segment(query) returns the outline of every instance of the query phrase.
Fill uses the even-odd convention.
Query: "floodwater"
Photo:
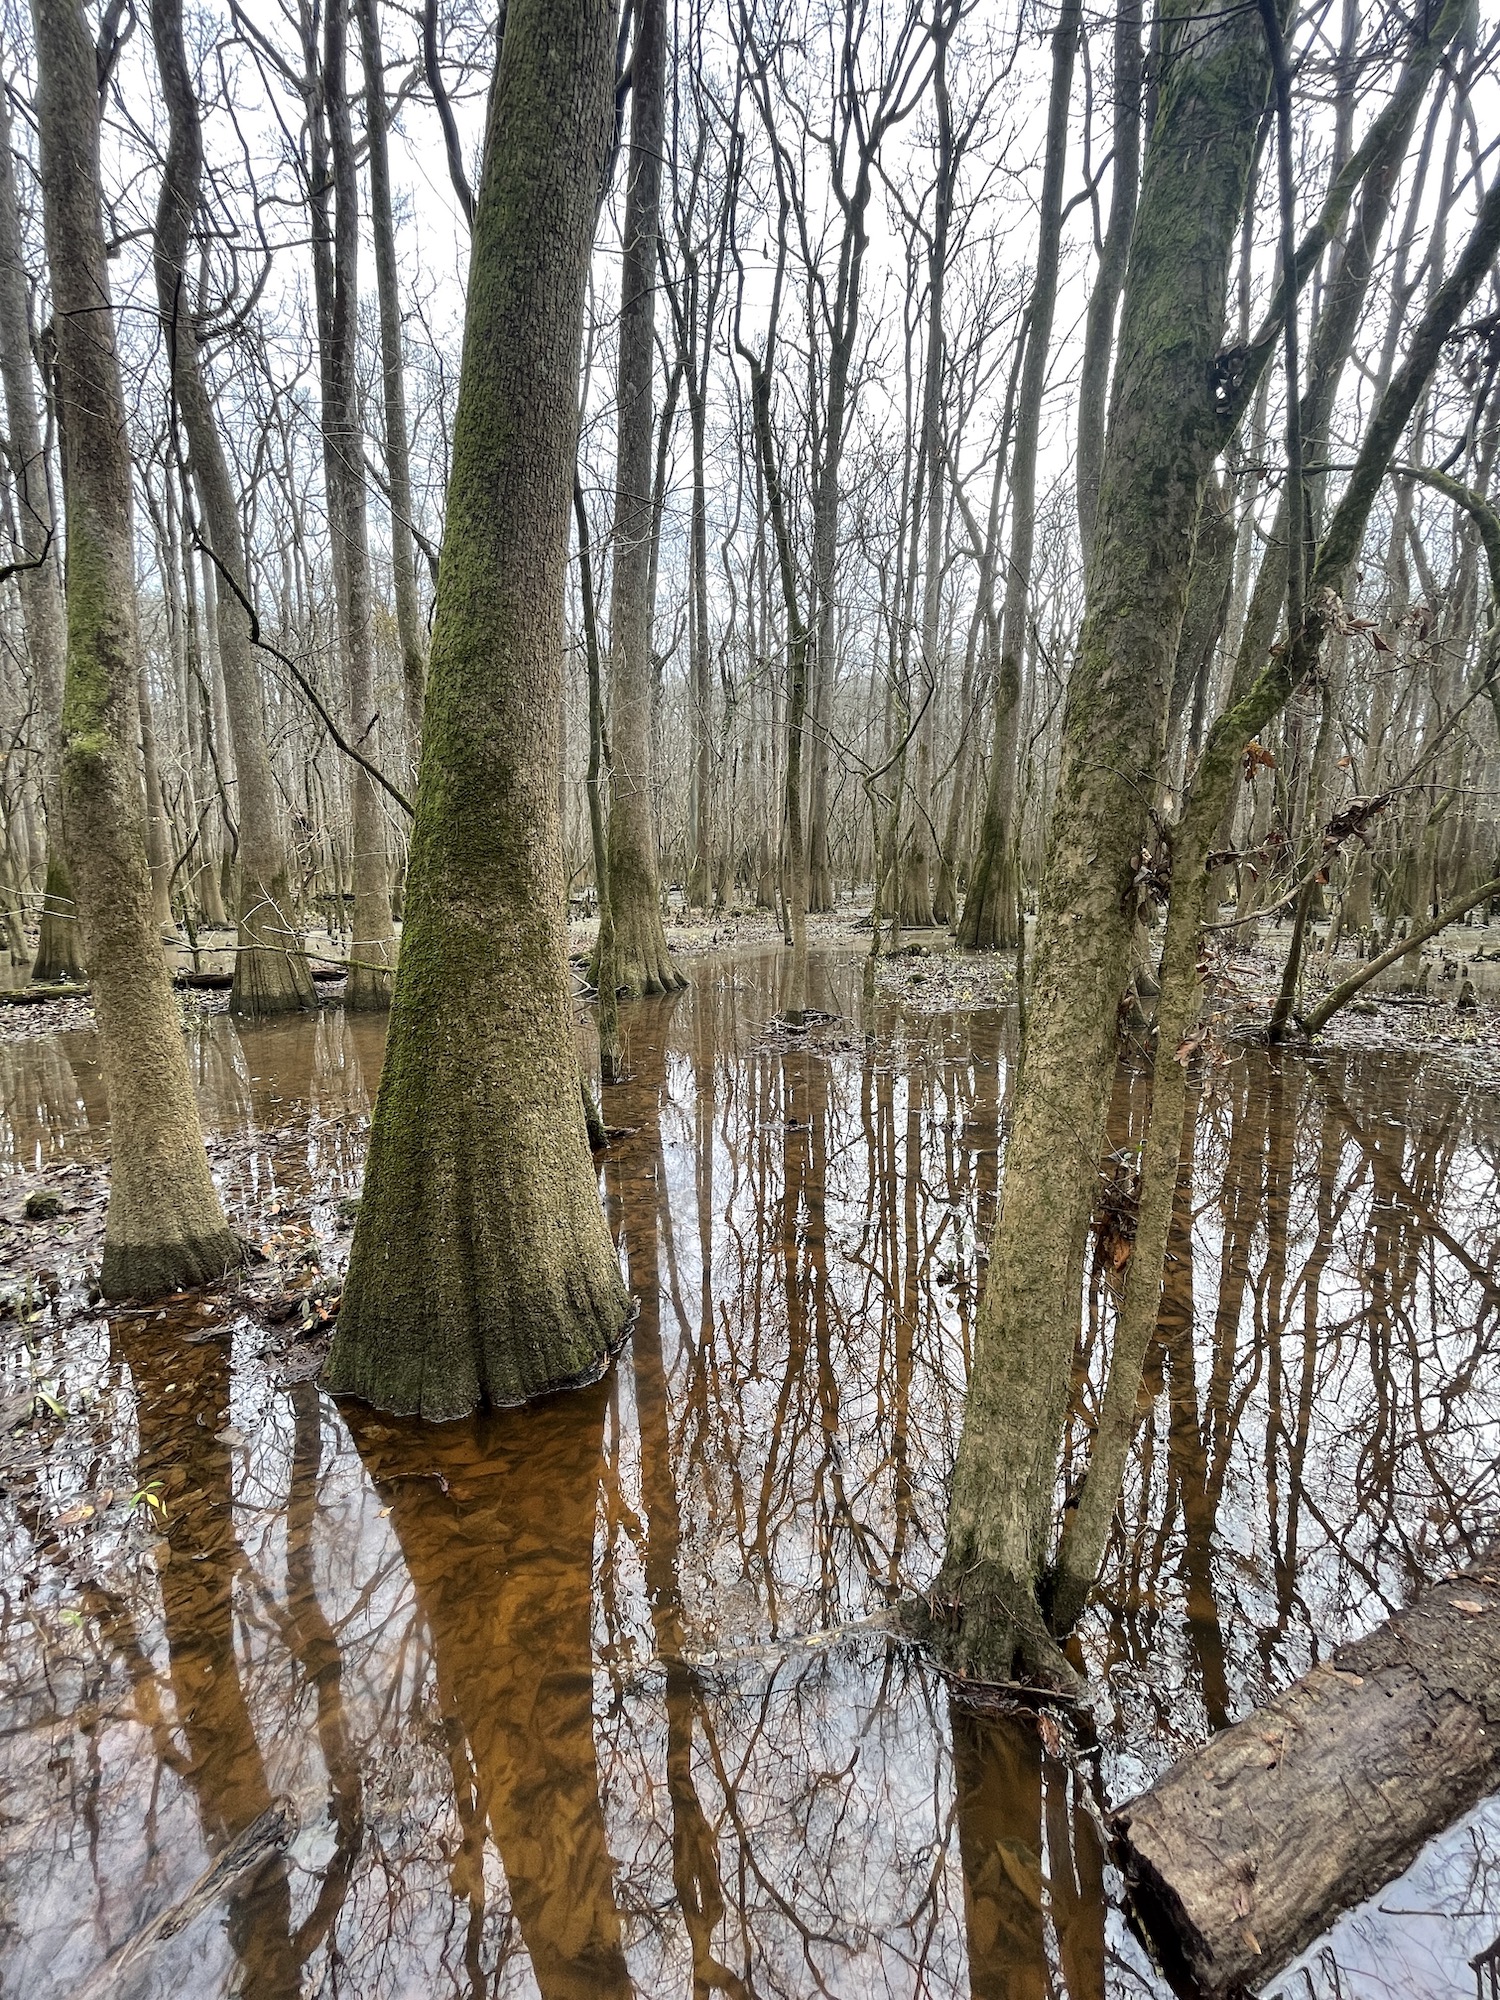
[[[1402,1600],[1500,1521],[1500,1088],[1462,1090],[1418,1056],[1241,1054],[1209,1072],[1196,1095],[1166,1300],[1120,1521],[1080,1643],[1097,1701],[1097,1738],[952,1706],[942,1676],[888,1627],[891,1604],[935,1575],[1016,1044],[1006,1012],[861,1010],[854,957],[814,957],[815,1001],[833,1017],[799,1041],[776,1032],[777,956],[761,952],[700,963],[689,992],[626,1010],[633,1081],[607,1091],[603,1193],[640,1312],[633,1338],[603,1384],[526,1411],[434,1430],[333,1403],[309,1376],[306,1352],[241,1310],[92,1313],[67,1237],[0,1330],[0,1396],[43,1394],[46,1415],[0,1443],[0,1994],[446,2000],[444,1996],[961,1996],[1081,2000],[1165,1992],[1122,1915],[1099,1814]],[[314,1020],[241,1032],[219,1017],[193,1031],[197,1071],[219,1179],[240,1227],[334,1292],[380,1059],[380,1025],[327,1009]],[[1500,1808],[1486,1804],[1429,1849],[1402,1881],[1342,1922],[1271,1990],[1304,1996],[1468,1993],[1500,1923]],[[71,1189],[82,1236],[107,1136],[91,1036],[0,1044],[0,1246],[23,1241],[18,1198],[34,1185]],[[1090,1272],[1079,1408],[1110,1314],[1108,1236]],[[1141,1118],[1140,1088],[1122,1073],[1114,1135],[1125,1151]]]

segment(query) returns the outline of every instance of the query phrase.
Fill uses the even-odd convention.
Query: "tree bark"
[[[368,756],[376,749],[375,652],[364,470],[364,438],[357,371],[359,199],[355,154],[346,83],[346,14],[340,3],[326,10],[322,84],[333,195],[333,239],[321,238],[321,253],[332,260],[324,281],[324,460],[332,534],[336,545],[334,571],[347,679],[350,740]],[[389,1005],[394,941],[384,814],[375,780],[357,764],[349,774],[352,802],[353,939],[345,1005],[378,1012]]]
[[[15,559],[21,565],[16,578],[43,736],[43,803],[47,821],[47,857],[39,941],[31,975],[37,981],[73,981],[83,974],[81,942],[65,856],[58,763],[65,660],[65,639],[60,570],[42,434],[35,401],[27,279],[14,168],[9,101],[0,89],[0,365],[9,429],[8,454],[16,498]]]
[[[1114,1067],[1118,1009],[1130,965],[1137,859],[1146,840],[1201,489],[1222,441],[1211,367],[1222,336],[1230,245],[1238,224],[1270,69],[1258,20],[1217,1],[1174,10],[1165,28],[1162,98],[1148,153],[1125,288],[1116,380],[1082,638],[1065,705],[1062,754],[1041,896],[1025,1051],[1006,1166],[1005,1193],[978,1324],[968,1406],[953,1483],[945,1564],[937,1595],[957,1622],[953,1653],[963,1671],[1007,1680],[1017,1666],[1049,1676],[1064,1667],[1047,1639],[1037,1601],[1054,1519],[1054,1490],[1078,1318],[1082,1260]]]
[[[1142,83],[1141,0],[1122,0],[1115,15],[1113,79],[1113,172],[1110,217],[1089,302],[1078,387],[1076,484],[1080,538],[1085,570],[1091,555],[1104,446],[1112,343],[1139,193]]]
[[[617,452],[609,663],[611,753],[610,884],[616,935],[616,972],[620,988],[633,996],[676,989],[686,983],[668,954],[661,914],[652,795],[652,646],[653,438],[654,309],[664,126],[667,18],[664,0],[638,0],[632,65],[632,104],[621,279],[617,408]]]
[[[372,234],[374,245],[382,372],[385,455],[389,483],[391,552],[396,621],[405,696],[408,765],[413,773],[417,769],[428,652],[417,589],[412,519],[412,493],[395,232],[390,181],[387,110],[379,20],[379,0],[358,0],[364,75]]]
[[[954,135],[947,75],[948,44],[956,22],[940,10],[935,23],[934,95],[937,118],[937,169],[934,222],[928,261],[929,309],[922,405],[922,449],[926,467],[923,575],[921,609],[921,659],[924,705],[915,743],[915,780],[912,790],[912,817],[902,885],[901,921],[917,928],[948,920],[950,911],[934,907],[933,771],[943,568],[944,489],[943,414],[943,310],[954,171]]]
[[[171,127],[157,212],[154,251],[155,284],[175,401],[185,430],[211,556],[217,570],[212,605],[236,770],[239,868],[236,963],[229,1010],[253,1019],[316,1006],[316,997],[298,936],[290,890],[288,857],[278,814],[254,648],[240,508],[201,363],[193,305],[187,289],[186,260],[201,198],[203,155],[201,123],[183,38],[181,0],[152,0],[151,22],[158,72]]]
[[[629,1308],[589,1160],[572,1029],[558,804],[565,587],[585,281],[610,126],[613,38],[609,0],[511,0],[471,252],[467,316],[401,958],[362,1201],[327,1384],[389,1409],[442,1419],[598,1378],[616,1345]]]
[[[1337,1650],[1275,1700],[1180,1761],[1159,1783],[1113,1816],[1134,1904],[1174,1968],[1186,1970],[1197,1992],[1212,1996],[1260,1990],[1341,1912],[1376,1892],[1408,1865],[1427,1839],[1448,1827],[1500,1780],[1500,1580],[1493,1557],[1465,1568],[1364,1638]]]
[[[64,822],[101,1042],[111,1121],[112,1165],[101,1282],[106,1297],[153,1296],[217,1278],[242,1260],[243,1247],[228,1228],[209,1173],[181,1028],[153,911],[145,842],[144,803],[137,703],[139,650],[134,583],[132,476],[100,209],[96,59],[79,0],[36,0],[37,108],[57,343],[58,395],[63,424],[68,634],[61,763]]]
[[[1036,271],[1029,312],[1010,476],[1010,545],[1001,623],[1000,662],[995,694],[995,732],[982,829],[973,872],[958,931],[959,943],[972,948],[1014,948],[1019,938],[1019,910],[1015,866],[1015,799],[1022,661],[1026,645],[1035,526],[1035,488],[1042,404],[1058,281],[1069,106],[1081,15],[1081,0],[1064,0],[1052,40],[1053,62]]]
[[[1488,195],[1464,255],[1412,337],[1406,361],[1382,400],[1313,566],[1301,625],[1244,696],[1219,718],[1210,733],[1172,837],[1172,874],[1157,1007],[1157,1061],[1146,1137],[1142,1146],[1137,1224],[1101,1415],[1082,1489],[1063,1534],[1051,1582],[1051,1623],[1064,1631],[1082,1609],[1103,1555],[1123,1475],[1142,1360],[1158,1318],[1171,1206],[1177,1176],[1186,1092],[1185,1055],[1201,1001],[1200,942],[1212,877],[1206,863],[1240,770],[1244,748],[1279,710],[1320,658],[1330,609],[1347,586],[1378,486],[1449,333],[1500,242],[1499,187]]]

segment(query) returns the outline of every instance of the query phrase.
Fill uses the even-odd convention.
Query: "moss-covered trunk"
[[[979,1322],[965,1425],[953,1483],[942,1594],[954,1608],[957,1662],[968,1671],[1008,1678],[1016,1664],[1042,1673],[1055,1663],[1036,1599],[1054,1520],[1054,1489],[1078,1319],[1083,1253],[1114,1065],[1117,1014],[1130,964],[1136,860],[1146,839],[1201,490],[1221,439],[1212,365],[1222,336],[1229,249],[1240,213],[1270,68],[1258,19],[1216,1],[1172,8],[1164,23],[1161,101],[1148,151],[1125,288],[1113,405],[1101,480],[1084,627],[1064,713],[1062,758],[1042,885],[1026,1049],[1007,1156],[1005,1190]]]
[[[57,345],[57,390],[65,440],[67,662],[62,723],[61,779],[65,829],[100,1034],[111,1121],[112,1167],[101,1279],[106,1296],[155,1295],[218,1277],[242,1258],[242,1246],[229,1230],[208,1170],[180,1021],[153,913],[146,849],[137,692],[139,658],[132,544],[132,474],[99,203],[97,98],[94,52],[79,0],[37,0],[38,116]]]
[[[1186,1073],[1178,1054],[1196,1021],[1201,998],[1200,947],[1211,884],[1207,863],[1240,773],[1245,746],[1271,720],[1302,681],[1316,670],[1328,634],[1330,613],[1347,587],[1375,493],[1446,339],[1500,243],[1500,189],[1491,189],[1463,258],[1430,307],[1411,341],[1405,363],[1383,397],[1313,566],[1305,611],[1284,650],[1270,659],[1252,685],[1213,725],[1172,838],[1173,875],[1157,1007],[1157,1062],[1147,1134],[1142,1149],[1137,1227],[1107,1383],[1085,1481],[1059,1547],[1050,1607],[1054,1628],[1066,1629],[1082,1610],[1102,1558],[1124,1473],[1143,1358],[1157,1322],[1186,1103]]]
[[[641,0],[636,9],[629,161],[621,271],[617,408],[617,452],[609,658],[610,730],[612,773],[609,823],[610,871],[619,987],[634,996],[675,989],[685,983],[668,955],[661,915],[652,793],[652,624],[654,309],[664,128],[667,17],[664,0]]]
[[[558,794],[566,568],[584,285],[608,131],[613,38],[608,0],[513,0],[507,19],[473,239],[464,348],[400,963],[362,1204],[327,1382],[387,1408],[441,1418],[526,1399],[600,1374],[624,1324],[628,1302],[602,1212],[585,1136],[566,949]]]
[[[199,354],[193,305],[186,282],[187,255],[201,197],[203,154],[201,123],[183,38],[181,0],[152,0],[151,19],[157,66],[169,119],[169,141],[156,218],[154,254],[155,281],[175,400],[186,434],[216,576],[212,607],[237,777],[238,861],[237,948],[230,1011],[255,1018],[312,1007],[316,997],[294,921],[286,846],[279,821],[254,651],[239,506]]]

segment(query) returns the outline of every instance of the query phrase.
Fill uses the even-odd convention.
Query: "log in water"
[[[1425,1844],[1500,1783],[1500,1549],[1419,1597],[1412,1605],[1293,1684],[1283,1695],[1179,1761],[1157,1785],[1122,1808],[1113,1820],[1136,1907],[1183,1990],[1214,1997],[1258,1989],[1342,1913],[1399,1874]]]

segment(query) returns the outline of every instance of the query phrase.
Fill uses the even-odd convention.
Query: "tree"
[[[379,23],[379,0],[357,0],[365,81],[365,119],[368,141],[371,223],[374,242],[380,336],[385,453],[390,493],[391,556],[396,619],[405,693],[409,762],[416,769],[426,673],[426,645],[417,593],[412,526],[412,494],[394,216],[391,193],[388,138],[389,112],[386,100]]]
[[[243,1259],[243,1247],[227,1225],[209,1173],[178,1013],[155,921],[146,851],[138,701],[139,647],[134,580],[132,476],[100,207],[96,59],[79,0],[36,0],[37,110],[57,352],[57,393],[63,435],[68,639],[62,722],[61,783],[66,837],[100,1034],[111,1118],[112,1168],[101,1281],[106,1297],[153,1296],[220,1277]]]
[[[209,549],[217,570],[213,615],[237,777],[239,883],[236,957],[230,1011],[252,1017],[273,1015],[315,1005],[312,980],[298,941],[290,892],[288,859],[274,790],[254,647],[240,508],[200,358],[194,305],[187,288],[186,261],[203,191],[203,140],[196,96],[183,38],[181,0],[151,0],[152,36],[170,130],[156,219],[154,263],[157,295],[175,404],[183,422]]]
[[[323,407],[323,454],[351,740],[371,748],[378,719],[374,691],[374,637],[363,441],[357,370],[359,205],[357,169],[346,77],[347,15],[342,3],[327,6],[320,79],[315,48],[308,62],[314,253]],[[352,809],[353,952],[345,1004],[377,1012],[389,1003],[394,946],[384,814],[375,780],[358,765],[351,772]]]
[[[654,309],[665,120],[666,8],[663,0],[637,0],[632,65],[632,100],[621,278],[618,367],[615,510],[609,653],[610,730],[612,759],[609,825],[609,865],[617,985],[634,996],[675,989],[684,983],[668,953],[661,915],[652,796],[652,659],[653,437]]]
[[[1186,1091],[1185,1049],[1201,1003],[1200,941],[1208,892],[1210,847],[1244,758],[1245,748],[1316,668],[1349,583],[1376,492],[1443,348],[1500,249],[1500,181],[1486,195],[1465,250],[1420,322],[1366,433],[1351,477],[1317,549],[1282,651],[1268,660],[1252,686],[1215,721],[1173,837],[1173,881],[1161,961],[1157,1068],[1141,1165],[1137,1228],[1099,1429],[1083,1487],[1058,1552],[1053,1610],[1055,1623],[1070,1624],[1082,1608],[1098,1567],[1118,1493],[1142,1358],[1158,1313],[1173,1189],[1176,1185]],[[1459,12],[1449,5],[1429,35],[1419,23],[1419,46],[1447,39]],[[1463,912],[1457,907],[1440,912],[1431,930]],[[1496,886],[1491,881],[1476,891],[1475,902]]]
[[[473,238],[465,335],[401,956],[361,1207],[327,1383],[389,1409],[443,1419],[598,1377],[627,1317],[627,1300],[595,1185],[583,1123],[564,928],[561,830],[557,803],[565,572],[577,431],[577,386],[585,280],[610,125],[613,39],[609,0],[512,0],[499,57]]]
[[[1036,272],[1028,314],[1010,471],[1011,532],[1001,624],[993,745],[979,848],[958,929],[959,942],[973,948],[1013,947],[1019,940],[1020,913],[1016,869],[1016,791],[1023,661],[1030,604],[1036,515],[1035,488],[1042,408],[1058,281],[1063,209],[1062,197],[1072,76],[1081,23],[1081,0],[1064,0],[1052,38],[1052,71]]]
[[[1200,495],[1222,439],[1214,363],[1223,331],[1229,251],[1239,220],[1271,69],[1259,20],[1218,0],[1181,0],[1163,15],[1161,100],[1149,144],[1124,293],[1115,391],[1104,458],[1084,624],[1068,688],[1061,761],[1039,907],[1035,971],[1000,1214],[977,1331],[975,1359],[952,1493],[941,1597],[953,1607],[958,1664],[985,1677],[1009,1679],[1017,1665],[1043,1675],[1067,1671],[1046,1631],[1038,1596],[1049,1551],[1054,1487],[1076,1332],[1081,1266],[1114,1067],[1117,1015],[1130,965],[1136,867],[1149,833],[1153,775],[1163,754],[1168,693]]]
[[[83,956],[64,851],[57,755],[63,693],[65,646],[59,563],[42,437],[35,400],[26,273],[13,159],[9,100],[0,88],[0,365],[9,429],[8,453],[16,514],[15,554],[25,633],[44,734],[45,804],[48,821],[48,842],[42,918],[32,977],[41,981],[69,981],[83,976]]]

